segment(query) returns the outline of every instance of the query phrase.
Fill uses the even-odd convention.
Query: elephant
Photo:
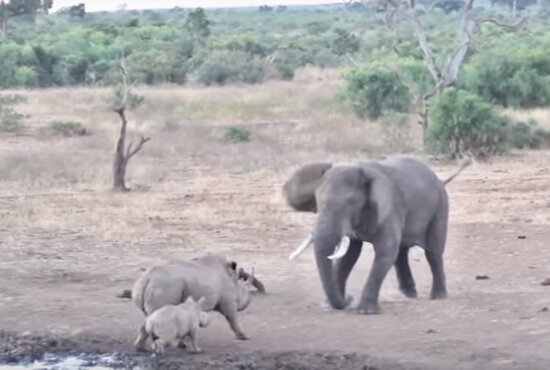
[[[217,311],[224,316],[238,339],[243,340],[248,339],[240,327],[237,320],[237,312],[246,309],[251,302],[251,289],[254,276],[252,272],[246,281],[238,278],[236,262],[228,260],[223,254],[208,254],[188,261],[182,260],[173,260],[166,263],[149,268],[135,282],[132,290],[131,297],[135,306],[148,316],[164,306],[169,304],[176,305],[184,301],[190,296],[196,300],[203,297],[202,310],[206,312]],[[145,325],[140,325],[138,336],[134,343],[137,350],[143,350],[147,335]]]
[[[349,307],[354,298],[346,294],[346,282],[361,253],[363,242],[369,242],[374,246],[375,257],[366,283],[363,288],[357,310],[361,314],[380,314],[378,299],[381,286],[389,270],[395,265],[400,291],[408,298],[417,298],[417,291],[408,260],[409,247],[416,246],[423,248],[433,277],[430,299],[445,299],[447,295],[443,258],[448,224],[449,202],[445,186],[472,163],[467,159],[454,174],[445,181],[441,181],[428,165],[410,156],[396,155],[380,161],[368,160],[348,164],[310,163],[296,170],[283,185],[283,195],[288,205],[296,211],[317,213],[316,223],[313,230],[304,241],[290,256],[291,261],[306,250],[310,245],[314,246],[316,264],[328,305],[333,309],[340,310]]]

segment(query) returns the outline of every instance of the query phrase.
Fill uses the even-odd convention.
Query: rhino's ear
[[[237,263],[235,261],[232,261],[228,262],[228,265],[230,269],[236,272],[237,267]]]
[[[194,301],[192,296],[190,294],[185,301],[183,302],[187,304],[188,303],[193,303]]]
[[[197,302],[197,306],[200,308],[202,308],[202,305],[205,299],[205,298],[203,295]]]

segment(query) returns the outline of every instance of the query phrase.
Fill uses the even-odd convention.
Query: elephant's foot
[[[358,312],[359,314],[370,315],[378,314],[382,313],[377,303],[368,303],[364,304],[361,304],[358,308]]]
[[[410,298],[412,299],[417,298],[418,294],[415,287],[400,287],[400,291],[406,296],[404,297]]]
[[[248,340],[249,338],[248,336],[241,332],[236,334],[236,338],[239,340]]]
[[[326,299],[324,301],[320,303],[320,305],[322,309],[327,311],[334,310],[334,309]],[[349,308],[351,305],[353,301],[353,296],[349,295],[346,295],[345,305],[344,309]]]
[[[446,299],[448,295],[446,290],[433,291],[433,289],[430,296],[430,298],[435,300],[438,299]]]

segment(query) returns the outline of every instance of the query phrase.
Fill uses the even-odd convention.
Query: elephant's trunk
[[[337,282],[337,278],[334,274],[332,261],[328,258],[332,255],[336,246],[341,242],[342,234],[333,224],[320,222],[317,226],[314,236],[314,243],[316,262],[323,288],[328,302],[333,309],[344,309],[347,303],[343,293],[339,288]]]

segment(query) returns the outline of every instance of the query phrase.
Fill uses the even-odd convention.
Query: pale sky
[[[57,0],[53,0],[53,11],[63,7],[74,5],[83,2],[86,4],[86,10],[90,12],[104,10],[111,11],[116,10],[122,4],[126,4],[127,9],[169,8],[178,6],[183,8],[186,7],[201,7],[205,8],[212,7],[226,7],[249,6],[272,5],[270,6],[283,5],[295,5],[318,4],[336,2],[340,0],[178,0],[125,0]]]

